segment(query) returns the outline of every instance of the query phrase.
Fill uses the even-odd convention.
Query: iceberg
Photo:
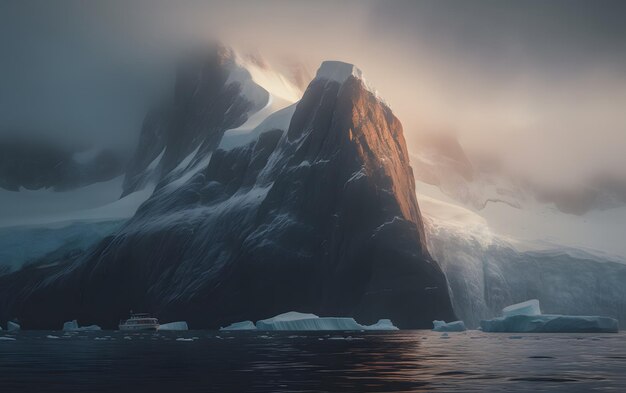
[[[527,301],[511,305],[506,307],[502,309],[502,313],[503,317],[509,317],[519,315],[526,315],[528,316],[541,315],[541,312],[539,302],[537,299],[532,299]]]
[[[73,320],[71,321],[65,322],[63,326],[63,331],[99,331],[102,329],[97,325],[92,325],[80,327],[77,322],[77,320]]]
[[[433,330],[439,332],[461,332],[466,331],[466,327],[463,321],[459,320],[447,323],[445,321],[437,320],[433,320]]]
[[[176,321],[178,322],[173,322],[162,324],[159,326],[157,330],[162,331],[184,331],[189,330],[188,325],[186,321]]]
[[[380,319],[377,323],[368,326],[364,326],[365,330],[380,331],[386,331],[399,330],[392,322],[390,319]]]
[[[18,331],[22,328],[21,327],[18,323],[12,321],[8,321],[7,324],[7,330],[10,331]]]
[[[593,316],[548,315],[515,315],[510,317],[502,317],[481,321],[481,327],[484,332],[503,332],[526,333],[618,333],[619,329],[617,320],[609,317]]]
[[[618,321],[614,318],[598,316],[584,316],[549,314],[542,314],[538,313],[540,309],[538,299],[525,302],[506,307],[502,310],[503,316],[488,320],[482,320],[480,323],[482,331],[487,332],[537,333],[617,333],[619,329]]]
[[[287,331],[321,331],[344,330],[399,330],[393,325],[390,320],[379,320],[376,324],[368,326],[359,324],[353,318],[343,317],[320,317],[314,314],[307,314],[292,311],[278,315],[274,317],[257,321],[256,324],[257,329],[262,330]]]
[[[248,320],[245,321],[233,323],[225,327],[221,327],[220,329],[221,331],[234,330],[256,330],[257,328],[253,322]]]

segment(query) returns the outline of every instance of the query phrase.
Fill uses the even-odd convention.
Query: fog
[[[323,59],[335,59],[355,63],[391,106],[404,125],[410,151],[418,148],[416,135],[423,132],[454,132],[473,158],[491,157],[511,171],[548,184],[577,185],[596,175],[609,175],[626,181],[626,57],[626,25],[622,20],[626,6],[620,1],[491,1],[314,1],[215,2],[199,1],[25,1],[0,3],[0,132],[4,135],[48,135],[52,140],[133,147],[146,109],[171,86],[174,62],[189,49],[216,39],[242,52],[259,54],[277,64],[300,64],[312,74]]]

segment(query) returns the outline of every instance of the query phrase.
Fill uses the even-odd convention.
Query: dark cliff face
[[[400,123],[390,110],[365,88],[361,80],[350,76],[344,83],[314,79],[298,104],[287,130],[269,130],[253,143],[227,151],[215,150],[207,167],[179,187],[161,186],[117,235],[105,239],[87,255],[71,258],[36,273],[0,277],[0,298],[4,298],[2,319],[17,315],[25,327],[56,327],[69,318],[111,327],[131,309],[153,312],[163,320],[187,320],[193,328],[216,328],[238,320],[255,320],[292,310],[331,316],[352,316],[362,323],[371,323],[380,318],[391,318],[400,328],[430,328],[432,319],[454,319],[444,275],[425,249],[424,231],[414,191],[414,182]]]
[[[242,80],[233,80],[232,76],[236,72],[235,55],[231,50],[220,46],[215,46],[208,49],[205,55],[192,57],[181,63],[177,70],[173,96],[152,110],[145,119],[135,153],[127,169],[122,197],[142,188],[149,181],[160,182],[190,154],[197,150],[196,158],[205,156],[215,150],[226,130],[240,126],[247,120],[249,113],[259,110],[261,104],[252,100],[244,94],[242,85],[249,76],[244,76]],[[254,95],[269,97],[267,93],[258,86],[253,86]],[[155,171],[148,170],[151,163],[162,154]]]

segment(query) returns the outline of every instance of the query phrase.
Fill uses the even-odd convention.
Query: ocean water
[[[372,332],[223,332],[207,331],[126,333],[115,331],[68,333],[57,331],[38,331],[11,333],[2,330],[0,334],[0,392],[333,392],[588,392],[593,391],[626,392],[626,334],[492,334],[475,331],[445,334],[426,331]]]

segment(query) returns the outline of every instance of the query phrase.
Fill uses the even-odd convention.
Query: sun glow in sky
[[[626,121],[622,113],[626,103],[626,26],[619,16],[626,12],[623,2],[607,0],[591,1],[397,1],[391,6],[385,1],[300,2],[282,1],[138,1],[122,3],[66,1],[54,2],[28,0],[0,5],[0,48],[6,55],[0,75],[0,132],[47,132],[75,139],[114,141],[121,146],[134,144],[145,112],[155,98],[171,87],[173,63],[183,51],[214,39],[285,69],[299,68],[301,79],[311,78],[322,61],[332,59],[355,63],[390,105],[403,124],[409,149],[415,148],[422,132],[447,132],[457,134],[465,149],[478,157],[486,157],[516,172],[547,183],[578,184],[595,175],[608,173],[626,182]],[[304,86],[293,86],[270,69],[253,76],[262,84],[270,84],[279,97],[292,102]]]

